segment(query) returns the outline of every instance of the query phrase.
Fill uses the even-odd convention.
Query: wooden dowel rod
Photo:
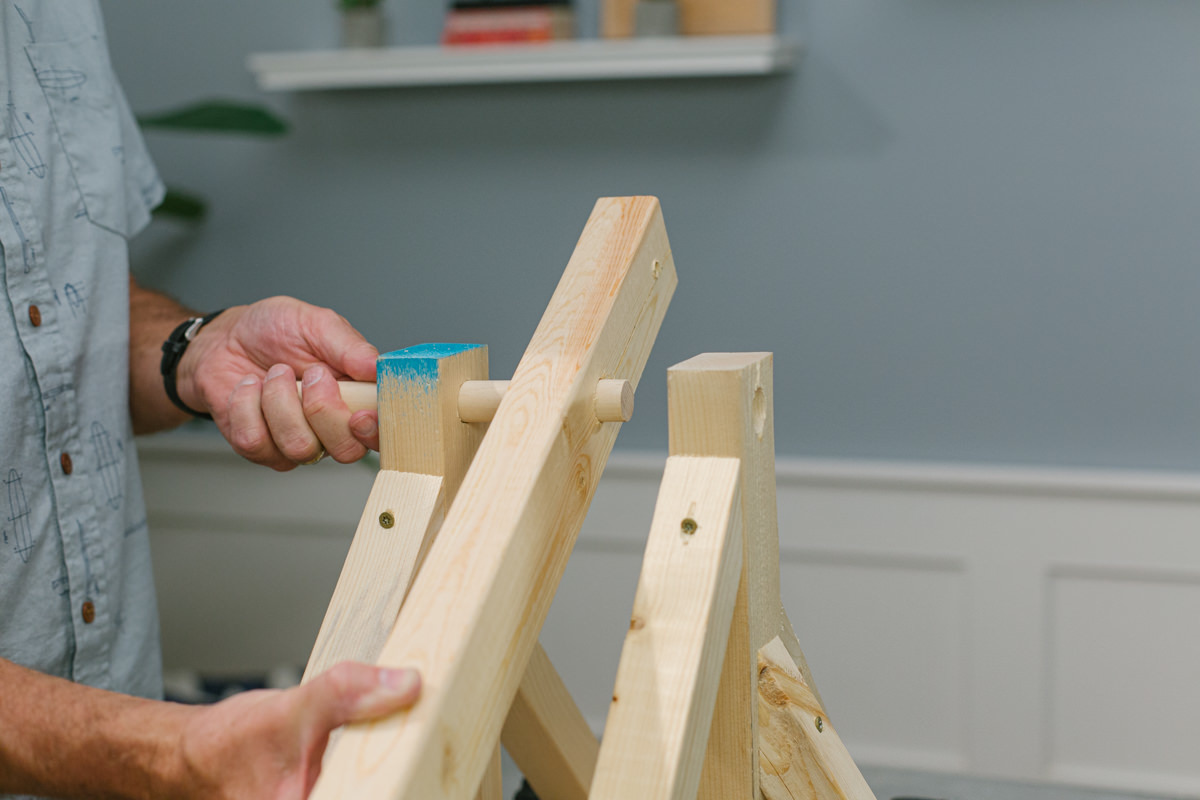
[[[510,381],[467,381],[461,385],[458,401],[458,411],[460,419],[467,423],[489,422],[493,419]],[[630,381],[617,379],[607,379],[598,381],[595,399],[595,413],[599,422],[625,422],[631,419],[634,407],[634,391]],[[375,383],[338,381],[342,397],[352,412],[365,409],[375,409],[377,404]],[[298,381],[298,390],[303,393]]]
[[[352,412],[363,410],[375,410],[377,406],[377,388],[375,383],[347,381],[339,381],[338,384],[341,396]],[[301,397],[304,392],[300,389]]]
[[[510,381],[467,381],[460,387],[458,399],[458,413],[460,420],[466,423],[490,423],[494,417],[502,399],[509,387]]]

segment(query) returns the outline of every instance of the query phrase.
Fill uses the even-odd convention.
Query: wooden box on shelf
[[[680,33],[686,35],[719,35],[770,34],[776,31],[776,0],[676,0],[679,6]],[[603,36],[616,38],[632,36],[634,32],[635,7],[639,0],[603,0],[601,24]]]

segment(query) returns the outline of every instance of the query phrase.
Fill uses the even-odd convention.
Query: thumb
[[[419,696],[421,684],[419,673],[412,669],[390,669],[352,662],[342,662],[306,686],[309,693],[307,703],[316,716],[321,727],[329,731],[348,723],[368,720],[387,715],[411,706]]]

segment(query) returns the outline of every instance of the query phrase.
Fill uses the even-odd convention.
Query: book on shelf
[[[457,45],[545,42],[573,38],[575,29],[573,8],[570,3],[562,0],[457,0],[448,11],[442,37],[442,45]]]

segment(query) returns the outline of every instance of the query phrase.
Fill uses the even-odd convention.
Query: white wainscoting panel
[[[889,557],[794,550],[784,552],[781,565],[781,592],[829,711],[842,737],[856,758],[865,762],[960,772],[969,765],[966,743],[966,675],[964,654],[967,640],[966,587],[962,565],[949,560]]]
[[[784,459],[778,465],[783,597],[838,731],[860,763],[1200,796],[1200,476]],[[370,469],[326,463],[281,475],[241,462],[213,437],[177,434],[143,441],[141,451],[164,631],[166,665],[235,674],[305,661],[371,485]],[[594,727],[602,730],[665,457],[617,452],[612,458],[542,634],[543,644]]]
[[[1051,575],[1051,716],[1053,774],[1069,781],[1102,776],[1109,782],[1140,785],[1164,792],[1195,793],[1195,776],[1200,750],[1200,575],[1186,573],[1093,569],[1063,569]]]

